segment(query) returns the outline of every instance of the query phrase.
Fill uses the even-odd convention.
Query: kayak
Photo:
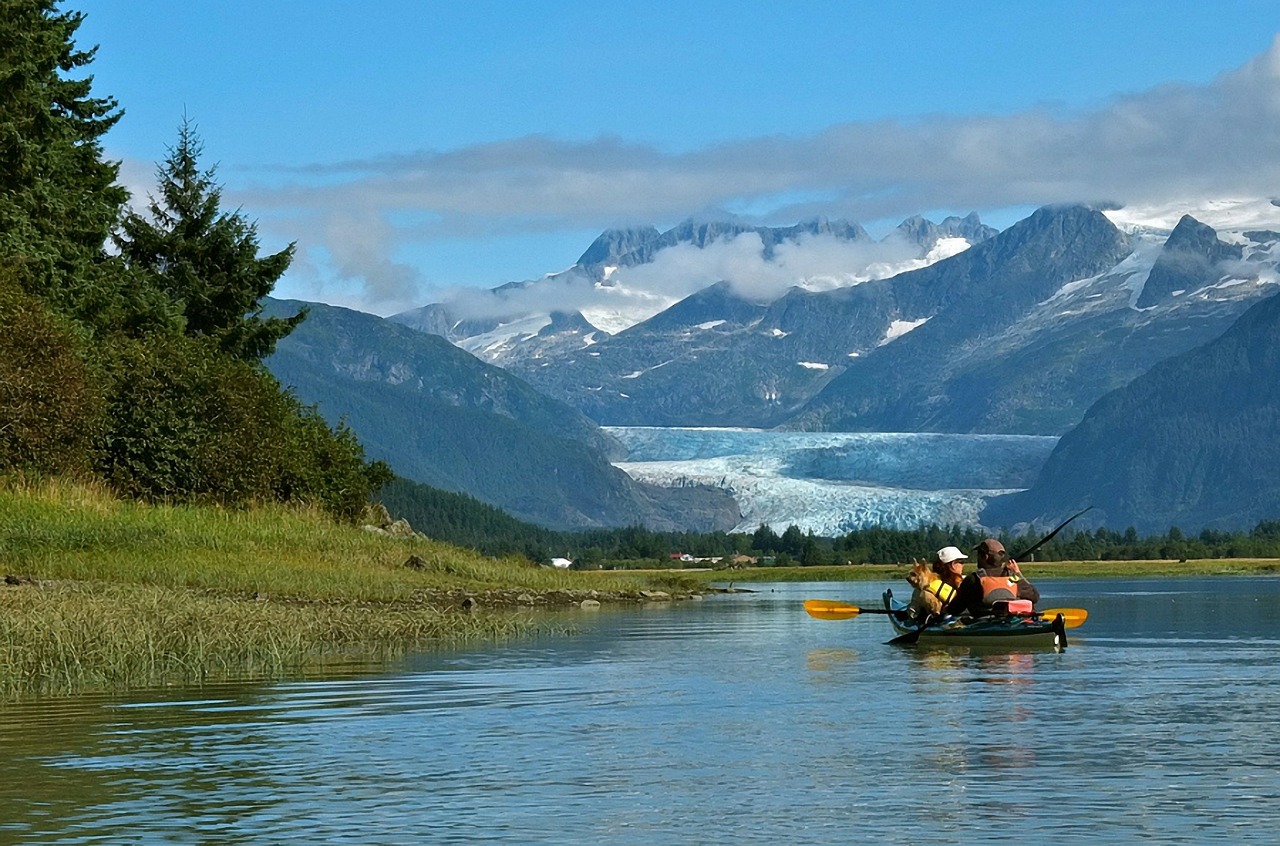
[[[947,618],[920,631],[916,643],[929,646],[984,647],[1000,649],[1043,648],[1065,649],[1067,645],[1064,621],[1060,615],[1050,619],[1033,616],[1008,615],[973,618]],[[898,635],[916,634],[918,625],[904,614],[890,613],[888,617]],[[883,599],[886,610],[893,612],[906,611],[907,604],[894,598],[891,590],[886,590]]]

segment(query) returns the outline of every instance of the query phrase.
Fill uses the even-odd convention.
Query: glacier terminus
[[[984,434],[890,433],[817,433],[734,428],[651,427],[605,427],[629,452],[617,465],[638,480],[668,486],[699,484],[718,486],[735,497],[743,517],[734,532],[752,532],[764,523],[779,533],[791,525],[820,536],[836,536],[871,526],[913,529],[923,524],[975,526],[987,498],[1029,487],[1059,439],[1053,436]]]

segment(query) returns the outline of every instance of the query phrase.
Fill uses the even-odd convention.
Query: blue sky
[[[228,200],[258,222],[265,249],[298,241],[299,258],[276,293],[388,313],[432,301],[451,286],[492,286],[565,268],[609,226],[651,224],[664,228],[710,209],[726,209],[768,223],[792,223],[815,214],[859,220],[875,233],[912,214],[978,213],[1002,227],[1044,202],[1109,201],[1136,203],[1280,192],[1280,4],[1272,2],[1035,2],[685,3],[337,2],[89,0],[63,5],[87,13],[79,44],[101,46],[92,67],[96,94],[115,96],[126,113],[105,143],[134,193],[144,196],[184,113],[195,121]]]

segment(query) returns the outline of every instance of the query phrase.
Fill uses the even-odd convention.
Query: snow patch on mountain
[[[1220,232],[1237,230],[1280,229],[1280,209],[1268,198],[1230,198],[1212,200],[1187,200],[1158,204],[1125,206],[1117,209],[1103,210],[1104,214],[1122,231],[1131,232],[1147,229],[1168,234],[1187,213],[1197,220],[1212,227]]]
[[[520,338],[527,339],[535,337],[541,330],[551,323],[550,313],[541,313],[528,315],[496,327],[491,331],[460,340],[457,345],[478,357],[485,358],[514,339]]]
[[[1092,277],[1073,281],[1063,286],[1049,299],[1020,322],[1017,333],[1036,333],[1065,319],[1122,307],[1154,314],[1177,305],[1171,303],[1139,309],[1137,304],[1150,274],[1165,245],[1171,230],[1186,211],[1175,212],[1161,209],[1107,211],[1106,215],[1129,235],[1132,252],[1112,269]],[[1257,202],[1232,204],[1225,201],[1188,213],[1205,223],[1200,216],[1217,217],[1220,226],[1226,221],[1245,222],[1246,228],[1233,230],[1217,229],[1218,239],[1242,246],[1243,255],[1240,261],[1223,263],[1221,279],[1198,290],[1170,292],[1173,299],[1191,296],[1204,300],[1225,300],[1256,296],[1259,287],[1280,284],[1280,236],[1265,227],[1280,229],[1280,208],[1264,203],[1273,213],[1270,222]]]
[[[878,342],[876,346],[883,346],[903,336],[928,322],[928,317],[913,321],[895,320],[891,322],[883,337]]]

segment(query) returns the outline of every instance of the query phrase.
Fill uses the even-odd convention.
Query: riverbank
[[[1028,578],[1035,581],[1058,578],[1109,578],[1256,575],[1280,574],[1280,559],[1206,559],[1186,561],[1162,560],[1037,562],[1021,564],[1021,568]],[[680,574],[687,583],[713,586],[741,585],[756,582],[796,582],[871,581],[903,579],[910,567],[906,565],[850,565],[831,567],[765,567],[713,570],[685,570],[667,571]]]
[[[605,577],[536,566],[520,559],[491,559],[410,533],[403,536],[337,524],[320,514],[275,506],[237,512],[214,508],[155,506],[116,500],[101,491],[65,482],[0,488],[0,696],[191,683],[227,678],[297,676],[339,660],[384,659],[413,648],[481,639],[490,640],[538,633],[539,625],[522,608],[586,606],[602,603],[661,601],[688,597],[707,587],[677,574],[611,574]]]

